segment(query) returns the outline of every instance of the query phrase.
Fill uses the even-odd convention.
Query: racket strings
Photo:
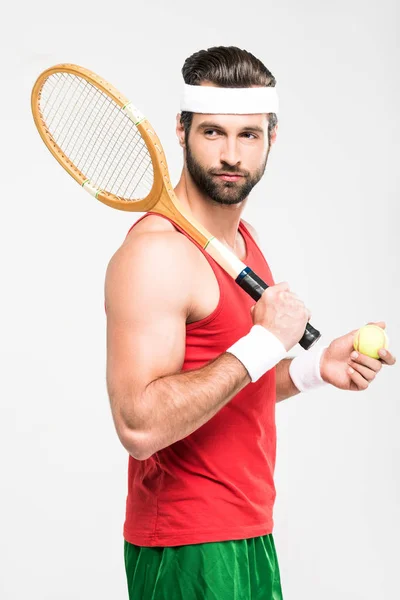
[[[92,168],[97,154],[93,150],[93,145],[98,145],[99,139],[95,139],[93,134],[96,129],[97,124],[96,120],[100,114],[105,124],[109,126],[110,115],[105,112],[104,107],[105,100],[109,103],[109,109],[115,108],[115,104],[104,94],[99,94],[96,94],[98,97],[91,115],[93,117],[91,122],[86,121],[83,128],[86,129],[90,128],[93,132],[90,138],[84,138],[86,150],[84,155],[82,157],[81,150],[82,144],[77,150],[77,156],[73,155],[68,147],[65,147],[65,152],[69,157],[74,158],[73,162],[77,163],[77,158],[81,158],[80,170],[84,173],[88,173],[87,166],[87,158],[91,157],[91,166]],[[111,168],[113,156],[104,154],[108,144],[103,144],[103,152],[96,158],[102,158],[107,161],[108,169],[103,171],[103,180],[99,181],[99,186],[103,189],[109,189],[110,185],[110,179],[105,183],[106,177]],[[129,159],[128,146],[124,145],[122,149],[126,156],[123,165],[129,164]],[[149,177],[145,178],[142,175],[147,175],[144,172],[138,179],[147,181],[146,190],[151,187],[152,181],[149,181]],[[121,195],[128,192],[126,186],[122,192],[122,185],[120,185],[118,189],[113,192]],[[121,133],[125,129],[125,141],[129,136],[129,130],[127,130],[120,124]],[[96,91],[98,89],[83,80],[85,87],[91,88]],[[100,107],[100,111],[98,108],[98,103],[101,95],[103,96],[103,102]],[[122,170],[122,175],[123,183],[126,179],[126,177],[130,172],[126,173]],[[115,160],[113,171],[114,175],[115,175],[118,164]],[[150,160],[146,147],[146,152],[144,153],[148,159],[146,164],[149,165]],[[110,142],[112,141],[110,136],[104,138],[104,142]],[[114,138],[118,131],[118,127],[113,127]],[[137,132],[137,142],[143,143],[140,136]],[[119,111],[113,111],[115,117],[119,117]],[[58,145],[65,143],[65,137],[62,141],[60,138]],[[133,175],[130,179],[131,184],[136,171],[134,168]],[[54,128],[54,133],[55,135],[61,131]],[[65,112],[60,114],[64,116]],[[115,122],[115,118],[114,117],[113,126]],[[87,102],[87,98],[85,98],[85,102]],[[76,109],[76,105],[72,108]],[[76,140],[79,136],[75,136]],[[136,150],[134,146],[132,150]]]
[[[43,86],[40,94],[39,107],[45,127],[63,153],[76,168],[97,187],[113,194],[124,200],[132,200],[146,197],[152,188],[154,178],[151,157],[146,145],[137,128],[125,112],[109,96],[81,77],[68,73],[56,73],[48,77]]]

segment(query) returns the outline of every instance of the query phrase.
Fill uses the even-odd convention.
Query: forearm
[[[289,371],[289,367],[291,362],[294,358],[285,358],[279,362],[276,366],[276,403],[300,393],[296,386],[294,384],[290,376]]]
[[[141,449],[136,449],[136,455],[143,459],[187,436],[208,421],[242,389],[251,381],[246,369],[236,357],[229,353],[224,353],[216,359],[199,369],[162,377],[148,384],[143,394],[132,403],[135,407],[130,419],[132,426],[132,439],[142,439]]]

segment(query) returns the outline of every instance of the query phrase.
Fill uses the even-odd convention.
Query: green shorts
[[[140,547],[124,541],[125,566],[130,600],[283,600],[279,568],[273,536],[269,534],[264,536],[241,540],[195,544],[172,547]]]

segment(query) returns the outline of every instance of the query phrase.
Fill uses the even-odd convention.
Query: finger
[[[352,381],[356,386],[358,390],[362,391],[367,389],[369,384],[368,385],[368,381],[365,380],[363,376],[351,367],[349,367],[348,372]]]
[[[377,374],[377,372],[367,367],[350,360],[349,363],[350,367],[351,367],[361,375],[368,383],[372,382],[375,378]]]
[[[377,322],[370,322],[366,324],[371,325],[375,325],[383,329],[387,328],[386,327],[386,323],[384,321],[381,321]]]
[[[393,365],[395,364],[397,360],[395,356],[391,354],[388,350],[381,348],[378,352],[379,356],[381,357],[380,359],[381,363],[389,365]]]
[[[375,359],[359,352],[353,351],[350,355],[350,360],[351,360],[359,364],[367,367],[372,370],[376,372],[380,371],[382,367],[382,361],[379,359]]]

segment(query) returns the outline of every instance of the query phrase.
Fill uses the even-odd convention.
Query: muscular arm
[[[131,455],[141,460],[187,436],[209,420],[243,388],[250,382],[248,373],[239,360],[229,353],[224,353],[200,369],[181,372],[185,350],[186,320],[192,302],[190,281],[194,278],[190,253],[197,251],[192,243],[177,232],[142,233],[119,249],[111,260],[106,273],[105,291],[107,314],[107,384],[114,422],[121,442]]]

